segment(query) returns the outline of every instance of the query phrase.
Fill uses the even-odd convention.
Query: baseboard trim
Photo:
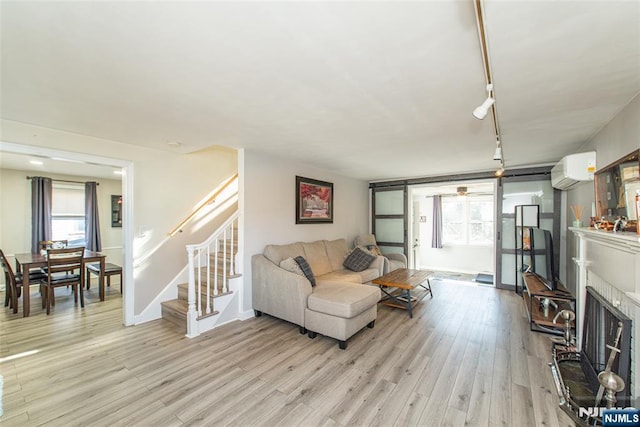
[[[247,320],[256,316],[253,310],[247,310],[249,311],[240,312],[238,318],[242,321]]]

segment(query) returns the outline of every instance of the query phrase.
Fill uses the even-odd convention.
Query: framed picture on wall
[[[122,227],[122,195],[111,195],[111,227]]]
[[[333,183],[326,182],[313,179],[296,176],[296,224],[317,223],[333,223],[333,215],[334,211],[333,198]]]

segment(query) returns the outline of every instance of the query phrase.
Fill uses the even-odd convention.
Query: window
[[[448,244],[471,245],[489,245],[493,244],[494,234],[494,206],[492,196],[466,196],[464,197],[450,197],[442,199],[443,239],[443,243]]]
[[[82,184],[62,183],[54,182],[52,190],[52,240],[68,240],[69,246],[81,246],[85,245],[85,190]]]

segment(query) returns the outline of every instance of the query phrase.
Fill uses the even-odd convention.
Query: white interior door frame
[[[133,162],[125,160],[93,155],[86,153],[71,152],[43,147],[25,145],[0,141],[0,152],[15,153],[15,154],[43,156],[51,158],[62,158],[85,163],[115,167],[123,169],[122,182],[122,192],[124,209],[123,216],[123,258],[124,262],[123,271],[123,323],[128,326],[134,324],[134,306],[133,267],[133,219],[134,169]]]

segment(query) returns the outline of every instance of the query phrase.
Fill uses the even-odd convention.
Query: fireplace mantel
[[[583,269],[592,271],[616,288],[625,293],[636,305],[640,306],[640,234],[625,232],[616,233],[588,228],[571,228],[569,229],[579,237],[578,257],[573,259],[580,268],[578,284],[581,285],[581,273]]]
[[[578,238],[577,256],[574,260],[578,267],[576,286],[577,313],[577,324],[581,326],[584,319],[584,303],[586,296],[586,287],[591,286],[608,301],[632,319],[633,324],[631,357],[633,366],[638,366],[640,335],[640,234],[625,232],[614,233],[590,228],[569,228]],[[637,399],[640,395],[640,370],[636,369],[633,374],[633,396]],[[578,326],[578,345],[582,346],[582,331]]]
[[[635,233],[627,232],[615,232],[600,230],[592,228],[577,228],[571,227],[568,229],[580,236],[583,236],[587,239],[600,242],[605,245],[612,245],[621,250],[626,250],[632,253],[640,253],[640,235]]]

